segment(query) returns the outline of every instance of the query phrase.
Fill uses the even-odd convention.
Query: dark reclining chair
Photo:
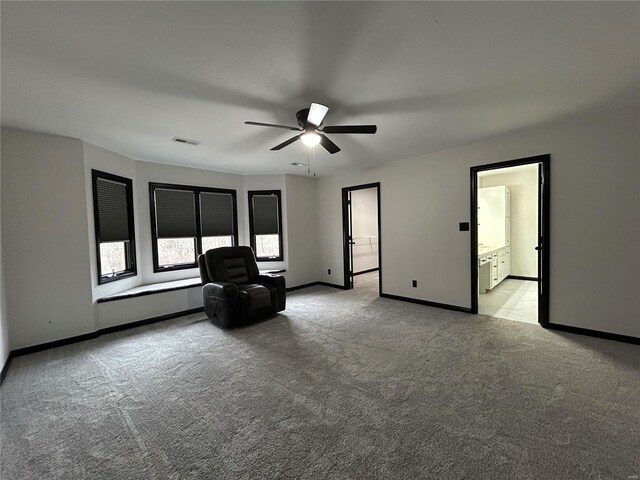
[[[208,317],[218,325],[225,328],[234,327],[261,318],[272,316],[285,309],[286,301],[285,278],[279,275],[260,275],[253,250],[246,246],[222,247],[209,250],[197,258],[203,287],[204,310]]]

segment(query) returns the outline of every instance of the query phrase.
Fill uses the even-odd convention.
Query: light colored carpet
[[[332,479],[360,478],[533,479],[585,479],[632,478],[640,473],[640,382],[638,346],[544,330],[538,326],[435,309],[376,297],[377,283],[356,282],[356,291],[346,292],[324,287],[314,287],[289,294],[286,314],[239,330],[222,331],[199,314],[100,337],[94,340],[15,358],[1,391],[1,479],[89,479],[200,478],[231,479],[277,478]]]

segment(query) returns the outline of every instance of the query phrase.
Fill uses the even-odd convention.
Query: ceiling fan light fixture
[[[317,128],[321,125],[324,118],[328,111],[328,107],[316,103],[312,103],[307,117],[307,123],[314,124]]]
[[[321,138],[317,133],[311,132],[307,132],[309,133],[304,133],[300,138],[303,144],[308,147],[310,148],[314,147],[320,143]]]
[[[277,151],[294,143],[300,139],[307,148],[312,148],[320,144],[325,150],[331,154],[339,153],[341,150],[331,139],[324,135],[333,133],[338,134],[372,134],[376,133],[377,129],[376,125],[325,126],[322,130],[319,130],[323,123],[328,107],[320,104],[312,103],[310,108],[297,111],[296,116],[298,127],[250,121],[246,121],[245,124],[266,127],[278,128],[302,132],[271,148],[270,151]]]

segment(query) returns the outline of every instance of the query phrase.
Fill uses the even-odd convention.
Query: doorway
[[[380,182],[342,188],[343,237],[344,289],[353,289],[374,290],[377,284],[377,295],[381,293],[381,250],[380,189]]]
[[[548,326],[549,320],[549,155],[537,156],[479,166],[471,168],[471,312]]]

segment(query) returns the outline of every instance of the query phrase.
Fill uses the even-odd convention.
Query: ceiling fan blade
[[[334,154],[340,151],[341,150],[337,145],[324,135],[320,134],[319,135],[321,138],[320,143],[330,154]]]
[[[352,125],[350,126],[325,126],[322,131],[329,134],[375,134],[377,130],[377,125]]]
[[[323,120],[325,116],[328,111],[328,107],[316,103],[312,103],[307,118],[307,123],[310,123],[316,126],[316,127],[321,125]]]
[[[273,124],[264,123],[260,122],[246,121],[245,124],[249,125],[262,126],[278,128],[297,131],[301,131],[302,129],[298,127],[287,126],[283,125]]]
[[[293,143],[299,139],[301,135],[297,135],[274,147],[269,150],[273,150],[271,151],[279,150]]]

